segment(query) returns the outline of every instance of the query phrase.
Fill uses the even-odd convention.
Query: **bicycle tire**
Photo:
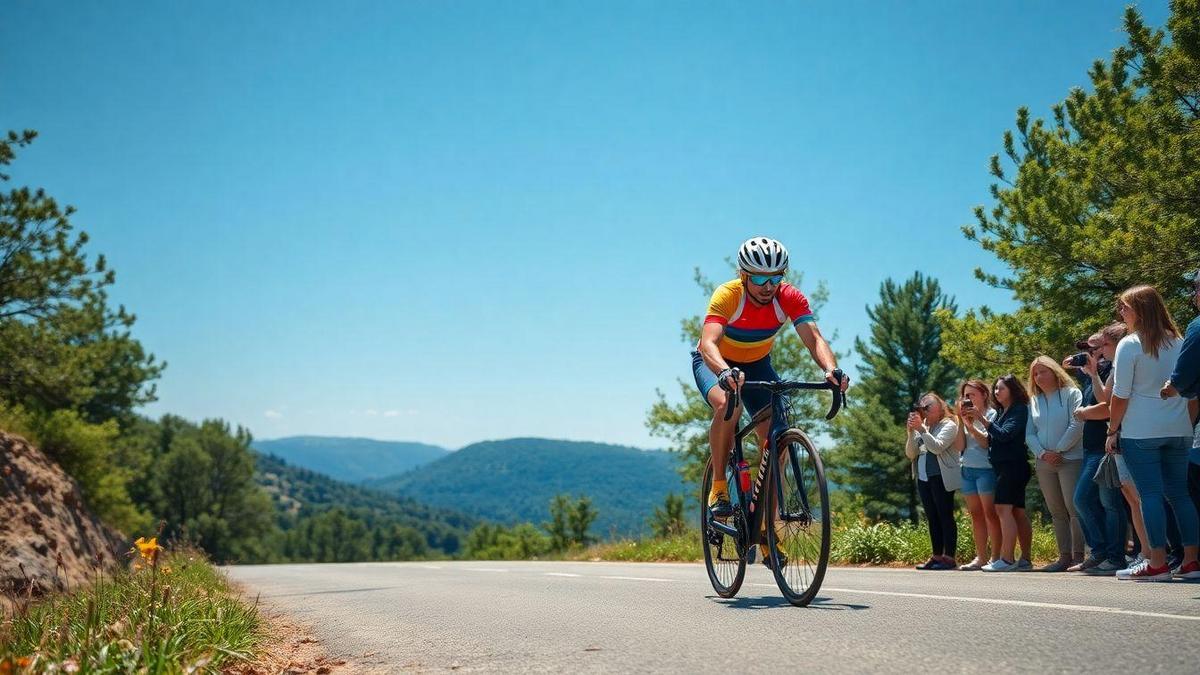
[[[700,507],[700,536],[705,559],[706,571],[715,592],[722,598],[733,598],[740,589],[744,580],[746,565],[745,555],[733,538],[721,532],[711,533],[709,526],[711,515],[708,508],[708,496],[711,488],[712,476],[712,462],[711,457],[706,467],[699,501]],[[726,465],[726,472],[729,483],[730,497],[734,507],[735,515],[729,519],[732,524],[740,516],[744,523],[745,516],[741,508],[736,475],[731,465]]]
[[[781,551],[787,558],[786,564],[778,566],[776,559],[771,566],[778,586],[787,600],[795,606],[806,606],[817,596],[828,565],[831,541],[831,522],[828,490],[823,465],[818,451],[804,431],[792,428],[784,431],[779,438],[778,447],[784,456],[774,469],[780,469],[778,479],[772,478],[767,516],[769,520],[767,531],[771,551]],[[779,490],[783,490],[782,508],[777,508],[775,503],[779,498]]]

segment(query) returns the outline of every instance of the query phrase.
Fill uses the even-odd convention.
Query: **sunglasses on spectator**
[[[776,275],[750,275],[749,278],[753,284],[761,286],[765,285],[769,282],[775,285],[780,284],[784,277],[781,273]]]

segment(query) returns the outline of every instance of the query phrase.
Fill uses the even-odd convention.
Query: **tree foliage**
[[[867,519],[897,521],[907,518],[915,522],[918,514],[916,493],[910,471],[910,463],[903,451],[905,437],[904,422],[912,404],[924,393],[932,391],[949,398],[961,374],[941,357],[942,327],[933,315],[940,310],[952,315],[957,309],[953,299],[942,292],[938,282],[918,272],[901,284],[889,279],[881,283],[878,303],[866,309],[871,322],[869,340],[856,339],[855,348],[861,359],[861,381],[852,389],[853,406],[849,406],[834,422],[832,433],[838,443],[826,463],[833,482],[855,493]]]
[[[1123,21],[1128,43],[1114,51],[1110,61],[1096,60],[1089,72],[1092,92],[1077,88],[1052,109],[1052,120],[1034,119],[1024,106],[1017,111],[1016,131],[1003,134],[1003,154],[991,158],[993,208],[976,207],[975,225],[962,228],[965,235],[993,254],[1009,269],[1004,276],[977,270],[977,277],[991,286],[1012,290],[1020,308],[1005,315],[984,307],[957,318],[944,314],[947,356],[971,373],[1022,372],[1036,354],[1060,355],[1069,350],[1071,343],[1113,319],[1114,297],[1124,289],[1144,282],[1160,289],[1179,321],[1190,317],[1184,273],[1200,266],[1200,83],[1200,0],[1173,0],[1166,31],[1148,28],[1135,8],[1127,9]]]
[[[0,364],[0,398],[34,411],[75,410],[88,422],[102,423],[110,419],[128,420],[137,406],[155,400],[152,382],[164,368],[129,333],[136,317],[122,307],[110,308],[106,291],[116,278],[102,254],[91,259],[86,252],[89,236],[71,224],[74,207],[62,206],[42,189],[19,187],[0,193]],[[9,166],[15,157],[15,149],[30,145],[37,133],[28,130],[21,135],[11,131],[0,145],[0,166]],[[8,174],[0,174],[0,182],[9,180]]]
[[[681,534],[687,530],[687,525],[684,515],[684,499],[682,495],[672,493],[665,496],[663,506],[656,508],[651,521],[652,531],[655,537],[665,538]]]
[[[646,424],[652,434],[670,440],[670,450],[680,453],[681,459],[680,471],[685,480],[698,483],[709,458],[709,427],[712,417],[712,411],[697,391],[691,377],[677,380],[683,400],[676,402],[669,401],[662,390],[657,390],[657,400],[647,413]],[[781,327],[771,354],[772,366],[784,379],[821,380],[824,375],[798,337],[786,335],[794,330],[788,322]],[[799,396],[794,399],[795,422],[802,425],[811,433],[819,433],[828,429],[823,417],[829,403],[814,396]],[[681,320],[681,337],[684,344],[698,344],[704,317],[702,313]],[[819,315],[829,296],[827,286],[821,281],[807,296],[814,314]],[[717,284],[706,277],[697,268],[694,277],[705,307]],[[787,282],[803,290],[803,274],[789,269]],[[746,446],[747,456],[752,457],[757,451],[758,443],[751,434]],[[826,333],[826,338],[832,343],[837,337],[836,332]],[[685,363],[686,353],[680,352],[680,363]]]

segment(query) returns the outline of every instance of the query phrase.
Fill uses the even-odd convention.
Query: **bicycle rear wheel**
[[[712,483],[712,464],[711,457],[705,471],[700,498],[700,533],[707,572],[713,588],[720,597],[727,598],[733,597],[739,591],[744,579],[746,564],[744,553],[744,545],[728,534],[714,529],[711,525],[712,518],[708,508],[708,497]],[[747,531],[738,488],[737,479],[732,467],[726,464],[725,471],[735,515],[728,519],[728,524],[737,528],[744,538]]]
[[[786,563],[772,565],[776,582],[786,599],[793,605],[806,606],[816,597],[825,574],[830,553],[831,529],[828,491],[822,462],[816,448],[804,432],[798,429],[788,429],[780,435],[778,447],[783,455],[778,464],[778,479],[772,481],[770,517],[771,525],[768,529],[768,539],[772,548],[786,556]]]

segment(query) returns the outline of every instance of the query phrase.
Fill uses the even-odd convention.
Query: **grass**
[[[28,597],[12,598],[14,606],[0,625],[0,675],[13,672],[182,673],[216,671],[234,663],[250,660],[266,636],[255,608],[242,604],[221,574],[196,551],[180,551],[146,556],[134,569],[105,576],[98,574],[93,584],[33,601]]]
[[[898,525],[887,523],[854,523],[835,527],[832,534],[831,559],[832,564],[855,565],[913,564],[926,561],[931,555],[931,545],[926,524],[914,525],[908,522]],[[696,561],[703,559],[698,531],[691,531],[665,538],[630,539],[598,544],[571,555],[570,559],[639,562]],[[1057,549],[1052,528],[1038,519],[1034,521],[1033,560],[1048,561],[1057,559]],[[969,517],[964,511],[959,518],[958,558],[965,563],[975,555]]]

